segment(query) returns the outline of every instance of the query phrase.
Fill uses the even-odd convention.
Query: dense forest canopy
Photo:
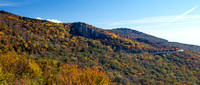
[[[63,84],[73,85],[76,84],[86,85],[90,84],[95,85],[122,84],[130,85],[135,84],[200,84],[200,55],[197,53],[192,51],[186,50],[182,52],[177,52],[180,48],[160,43],[153,42],[143,39],[138,39],[134,37],[128,37],[106,30],[95,27],[94,26],[79,22],[73,23],[55,23],[43,20],[28,18],[1,11],[0,12],[0,84]],[[167,52],[170,51],[176,51],[172,53],[150,54],[147,53],[163,52]]]

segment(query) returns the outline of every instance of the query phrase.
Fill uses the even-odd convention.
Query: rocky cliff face
[[[79,22],[75,23],[72,23],[70,33],[77,36],[83,36],[87,38],[98,39],[110,38],[109,37],[109,36],[102,32],[99,32],[99,30],[94,30],[96,29],[87,26],[87,24]]]

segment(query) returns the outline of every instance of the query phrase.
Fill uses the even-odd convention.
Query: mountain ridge
[[[127,28],[118,28],[116,29],[108,30],[117,34],[123,35],[123,36],[135,38],[139,40],[142,39],[147,40],[153,42],[159,43],[172,46],[178,47],[182,49],[185,49],[197,52],[200,52],[200,46],[187,44],[176,42],[169,42],[168,40],[160,38],[147,34],[143,33],[144,32],[139,32],[139,31]]]
[[[0,75],[0,83],[7,84],[18,82],[24,82],[27,84],[33,82],[39,84],[68,84],[66,79],[71,79],[72,84],[78,84],[77,80],[82,82],[78,83],[84,84],[89,81],[96,79],[95,84],[99,84],[99,82],[104,82],[104,84],[114,83],[119,84],[181,84],[198,84],[200,77],[199,73],[200,63],[200,56],[198,53],[187,50],[180,52],[153,54],[146,55],[146,53],[159,52],[176,51],[180,49],[178,48],[154,42],[147,41],[143,39],[129,38],[126,37],[107,30],[101,29],[88,24],[79,22],[73,23],[56,23],[34,19],[18,16],[11,13],[0,13]],[[78,80],[80,76],[84,80]],[[68,76],[73,73],[72,77]],[[106,82],[103,81],[105,78]],[[79,69],[78,71],[75,69]]]

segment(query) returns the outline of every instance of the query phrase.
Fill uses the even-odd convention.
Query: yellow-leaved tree
[[[93,67],[91,70],[91,68],[79,69],[78,69],[77,65],[72,65],[64,64],[60,66],[60,70],[57,78],[60,83],[64,85],[108,85],[112,84],[110,79],[107,76],[105,72],[97,70],[97,69]]]
[[[0,83],[4,83],[4,84],[12,82],[17,79],[20,79],[24,77],[35,78],[33,79],[37,78],[39,80],[40,77],[41,79],[42,71],[39,67],[38,64],[36,64],[33,60],[29,59],[26,58],[24,54],[24,56],[19,55],[15,52],[8,52],[4,54],[0,54]]]

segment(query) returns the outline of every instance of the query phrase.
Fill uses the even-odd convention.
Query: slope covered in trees
[[[150,35],[134,30],[126,28],[118,28],[116,29],[110,30],[108,31],[113,32],[117,34],[125,36],[131,38],[136,38],[138,40],[142,40],[148,42],[148,41],[150,42],[154,42],[163,44],[177,47],[184,49],[191,50],[191,51],[200,52],[200,46],[185,44],[174,42],[170,42],[164,39],[163,39]]]
[[[1,11],[0,14],[0,75],[0,83],[7,84],[21,83],[24,84],[72,84],[96,84],[100,85],[111,84],[177,84],[198,84],[200,79],[200,55],[197,53],[189,51],[171,53],[154,55],[149,55],[146,53],[156,52],[175,51],[179,49],[179,48],[174,47],[153,42],[146,42],[133,38],[128,38],[103,29],[100,29],[87,24],[78,22],[76,23],[55,23],[47,21],[28,18]]]

